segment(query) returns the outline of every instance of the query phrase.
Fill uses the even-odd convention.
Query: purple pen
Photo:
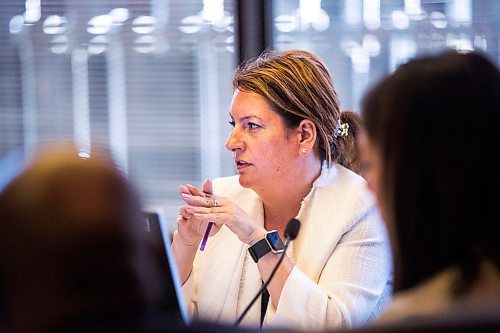
[[[213,222],[209,222],[206,229],[205,233],[200,246],[200,251],[204,251],[207,241],[211,231],[212,225],[213,227]]]
[[[213,222],[209,222],[208,224],[204,235],[200,246],[200,251],[204,251],[206,244],[212,228],[213,224]],[[212,193],[204,191],[203,191],[207,196],[211,196],[212,194]]]

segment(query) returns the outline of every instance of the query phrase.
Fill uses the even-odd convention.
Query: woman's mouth
[[[252,164],[242,160],[239,160],[235,162],[236,166],[236,167],[238,171],[244,169]]]

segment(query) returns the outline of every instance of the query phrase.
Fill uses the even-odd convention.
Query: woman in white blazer
[[[349,117],[342,117],[337,96],[327,67],[318,57],[306,51],[291,50],[282,52],[268,51],[240,67],[235,74],[233,96],[230,113],[230,122],[234,128],[226,144],[227,149],[232,152],[238,175],[205,182],[201,189],[189,185],[178,187],[186,205],[181,207],[173,240],[173,247],[186,298],[194,320],[212,321],[230,325],[241,320],[241,325],[252,327],[281,327],[306,330],[316,330],[363,325],[378,314],[389,297],[391,289],[391,256],[386,233],[364,179],[334,161],[346,161],[347,149],[355,143],[356,128],[349,124]],[[282,243],[273,241],[285,238],[284,230],[291,217],[301,221],[301,229],[267,288],[268,296],[259,301],[242,317],[243,313],[279,260]],[[210,224],[208,244],[202,240]]]

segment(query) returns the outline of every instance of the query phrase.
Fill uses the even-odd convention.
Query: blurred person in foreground
[[[106,154],[93,151],[90,158],[81,159],[73,146],[65,144],[44,148],[19,175],[10,182],[0,194],[0,331],[9,333],[118,332],[189,332],[182,322],[174,321],[175,316],[162,310],[159,306],[167,286],[161,281],[159,267],[153,264],[155,252],[144,231],[144,220],[141,201],[135,188],[113,164]]]
[[[179,187],[180,193],[187,205],[181,207],[172,243],[185,293],[193,316],[205,320],[231,324],[237,321],[279,260],[280,254],[264,240],[271,235],[284,239],[284,229],[291,218],[298,218],[302,226],[297,238],[293,241],[282,263],[263,296],[242,319],[241,325],[249,327],[280,327],[309,331],[363,325],[376,317],[390,296],[391,284],[391,255],[385,228],[378,214],[374,199],[366,186],[365,180],[354,172],[335,162],[339,155],[346,154],[343,140],[354,141],[357,131],[342,122],[338,98],[328,69],[321,59],[305,50],[269,51],[239,67],[234,76],[234,91],[229,117],[233,130],[225,146],[232,153],[238,175],[206,181],[201,189],[188,185]],[[198,250],[209,221],[214,223],[210,237],[203,251]]]
[[[432,319],[458,310],[459,315],[454,318],[478,315],[481,311],[496,311],[496,316],[500,316],[500,243],[495,225],[499,222],[498,193],[500,186],[500,173],[492,169],[493,161],[500,150],[500,75],[497,67],[482,53],[448,51],[440,55],[417,58],[399,67],[394,73],[374,86],[363,99],[362,112],[366,133],[362,138],[364,171],[369,185],[375,194],[383,217],[388,227],[393,250],[395,272],[393,301],[377,322],[381,324],[409,320],[426,325]]]

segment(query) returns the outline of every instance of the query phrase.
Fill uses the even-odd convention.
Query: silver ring
[[[213,205],[213,207],[217,207],[221,205],[220,204],[218,200],[214,198],[213,201],[212,207]]]

